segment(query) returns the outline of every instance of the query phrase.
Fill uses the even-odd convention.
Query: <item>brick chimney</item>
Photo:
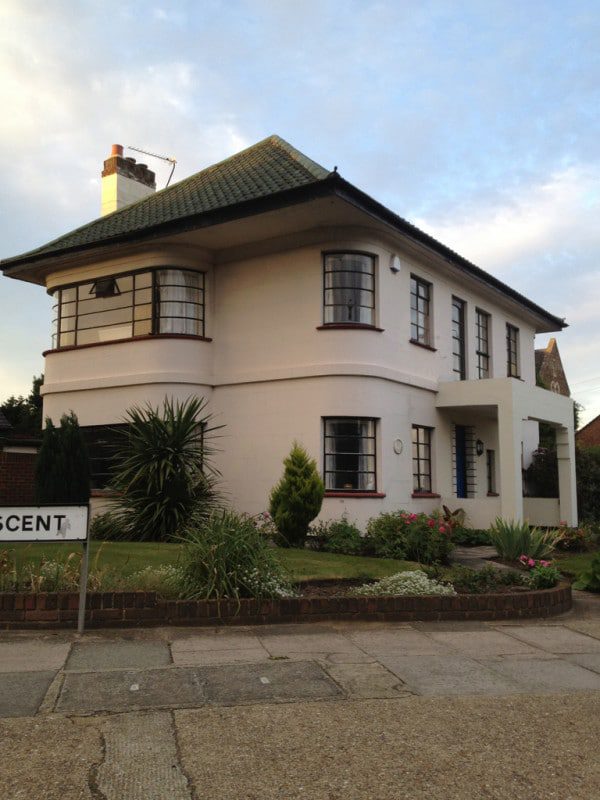
[[[145,197],[156,191],[155,173],[149,170],[145,164],[137,163],[135,159],[130,157],[123,157],[123,145],[113,144],[110,157],[104,161],[104,168],[102,172],[102,190],[101,213],[105,215],[120,209]]]

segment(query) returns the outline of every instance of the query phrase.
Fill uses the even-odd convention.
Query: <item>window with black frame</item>
[[[519,328],[507,323],[506,328],[507,364],[507,377],[520,377],[519,372],[519,358],[518,354],[519,338]]]
[[[461,381],[466,378],[466,360],[465,327],[465,302],[456,297],[452,297],[452,333],[453,355],[453,371]]]
[[[476,309],[476,344],[477,366],[477,375],[479,379],[485,379],[490,377],[490,315],[482,310]]]
[[[431,297],[431,284],[411,274],[410,284],[411,314],[411,319],[410,338],[411,342],[427,346],[431,346],[431,319],[430,315]]]
[[[324,324],[375,325],[375,256],[363,253],[337,252],[324,254],[324,285],[323,318]]]
[[[413,491],[417,493],[431,493],[432,489],[431,448],[431,439],[432,429],[425,426],[412,425],[412,450],[413,472]]]
[[[156,334],[176,334],[204,336],[205,274],[196,271],[172,268],[162,268],[121,274],[62,287],[54,291],[52,348],[59,348],[101,343]]]
[[[375,438],[376,420],[372,418],[361,418],[339,417],[339,418],[324,418],[324,479],[326,491],[376,492],[376,442]]]

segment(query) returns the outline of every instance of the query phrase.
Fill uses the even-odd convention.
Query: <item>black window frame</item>
[[[323,251],[322,256],[323,293],[322,302],[322,312],[323,326],[345,326],[375,328],[376,324],[376,287],[377,255],[366,251],[342,250]],[[337,309],[348,308],[350,307],[342,303],[328,302],[328,292],[334,293],[336,289],[342,291],[354,291],[365,292],[370,295],[371,303],[367,305],[359,303],[357,307],[370,310],[370,321],[368,322],[352,319],[352,312],[346,318],[327,320],[326,308]],[[371,277],[371,288],[342,285],[338,286],[328,285],[328,276],[341,273],[366,275]],[[370,260],[371,271],[346,269],[333,269],[329,267],[329,260],[333,258],[342,258],[346,256],[351,257],[359,256]]]
[[[84,331],[126,325],[130,325],[130,335],[93,343],[91,344],[109,344],[116,341],[131,340],[146,336],[160,335],[187,336],[204,339],[206,330],[206,273],[172,264],[166,264],[156,267],[141,268],[93,279],[88,279],[69,284],[61,285],[48,291],[54,300],[52,326],[52,349],[58,350],[71,347],[87,346],[91,343],[78,341],[78,334]],[[179,287],[183,284],[159,284],[159,272],[174,271],[185,273],[191,273],[201,278],[198,294],[200,301],[183,301],[185,305],[198,307],[199,315],[190,317],[177,317],[170,315],[160,315],[160,288]],[[130,315],[124,321],[83,327],[79,321],[86,317],[101,314],[102,310],[80,311],[80,304],[92,298],[111,300],[122,297],[125,304],[110,310],[130,310]],[[197,334],[170,332],[165,333],[160,330],[161,319],[174,319],[191,320],[198,324],[201,332]],[[111,282],[116,289],[109,295],[102,293],[98,295],[94,290],[99,283],[107,285]],[[150,316],[137,316],[136,308],[150,306]],[[122,290],[118,283],[125,279],[132,279],[132,289]],[[150,292],[150,299],[136,302],[136,292]],[[65,316],[62,309],[67,303],[74,305],[74,313]],[[80,288],[92,284],[91,290],[85,298],[80,297]],[[136,326],[149,322],[149,331],[135,333]],[[142,276],[150,276],[149,285],[136,285]],[[74,291],[74,300],[63,300],[63,292]],[[72,333],[73,340],[62,344],[60,338]],[[62,326],[65,320],[73,320],[73,327]],[[131,295],[130,302],[126,302]]]
[[[490,495],[497,495],[496,482],[496,459],[495,450],[487,449],[486,452],[486,472],[487,494]]]
[[[413,424],[411,433],[412,455],[413,493],[422,494],[433,494],[432,456],[432,444],[434,427]],[[421,448],[425,450],[425,455],[421,455]]]
[[[410,342],[427,347],[431,347],[432,337],[432,317],[431,313],[432,305],[432,284],[416,275],[410,274]],[[425,325],[419,323],[419,315],[423,315],[425,319]]]
[[[322,417],[323,435],[323,477],[326,494],[342,492],[352,494],[377,494],[378,490],[377,461],[377,436],[379,419],[374,417],[339,415]],[[346,439],[359,438],[365,438],[372,442],[372,453],[361,453],[357,451],[332,451],[327,447],[330,439]],[[353,434],[339,434],[335,436],[328,433],[328,423],[368,423],[372,425],[372,433],[366,437],[359,437]],[[358,459],[362,457],[370,459],[373,469],[366,470],[343,468],[328,469],[329,460],[338,456],[350,456]],[[330,481],[328,475],[351,475],[353,472],[357,475],[373,475],[372,489],[359,486],[360,481],[356,480],[356,487],[349,486],[347,482],[342,485],[336,485],[337,480]],[[370,481],[366,480],[367,487]]]
[[[477,375],[478,379],[485,379],[490,377],[491,352],[490,351],[490,330],[491,314],[478,308],[476,310],[476,344],[477,366]],[[485,319],[485,325],[481,324]]]
[[[465,380],[467,375],[466,352],[466,301],[452,295],[452,343],[453,373],[459,376],[459,380]],[[458,311],[458,319],[455,319],[455,311]]]
[[[519,349],[519,328],[507,322],[506,327],[507,369],[507,377],[520,378]]]

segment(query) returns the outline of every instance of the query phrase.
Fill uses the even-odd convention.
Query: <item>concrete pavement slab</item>
[[[562,625],[528,626],[506,626],[502,628],[503,632],[531,645],[545,650],[556,654],[571,653],[600,652],[600,641],[590,636],[570,629]]]
[[[377,657],[383,655],[414,656],[443,654],[448,652],[447,648],[424,633],[408,629],[394,630],[364,631],[349,634],[352,642],[366,652]]]
[[[563,657],[570,662],[577,664],[595,672],[600,673],[600,653],[595,653],[591,654],[571,654]]]
[[[201,652],[246,649],[255,649],[261,647],[260,641],[257,635],[249,633],[236,633],[209,631],[175,639],[171,644],[171,650],[174,656],[182,652]]]
[[[565,627],[582,633],[600,640],[600,620],[569,620],[564,622]]]
[[[96,772],[96,786],[104,800],[191,800],[192,795],[187,780],[179,764],[171,714],[167,712],[152,712],[139,714],[124,714],[106,719],[102,727],[105,745],[105,759]]]
[[[37,672],[9,673],[0,673],[0,717],[22,717],[35,715],[55,675],[55,671],[41,671]]]
[[[0,673],[11,672],[58,670],[62,668],[67,658],[70,648],[70,643],[53,642],[34,638],[29,640],[11,641],[0,641]]]
[[[342,697],[341,691],[322,668],[314,662],[288,662],[280,661],[261,664],[239,665],[229,665],[218,668],[205,668],[202,672],[205,683],[207,702],[211,704],[230,705],[253,702],[274,702],[307,699],[317,699]]]
[[[259,646],[254,648],[227,649],[221,650],[177,650],[173,651],[173,660],[176,665],[181,666],[204,666],[220,664],[245,663],[253,663],[265,661],[269,660],[269,655],[265,649]]]
[[[284,656],[291,652],[308,654],[313,653],[360,653],[359,648],[347,637],[337,633],[294,633],[284,634],[259,634],[260,642],[272,656]]]
[[[90,714],[104,711],[117,712],[169,707],[202,706],[206,700],[203,675],[198,669],[173,667],[169,669],[113,671],[90,673],[67,672],[56,708],[58,712],[76,714]]]
[[[570,692],[600,690],[600,675],[563,659],[514,659],[509,656],[500,661],[486,662],[482,660],[481,664],[487,664],[496,672],[507,680],[513,682],[519,686],[518,691],[528,693],[569,691]]]
[[[350,698],[388,698],[397,697],[403,694],[410,693],[399,678],[380,664],[376,663],[368,663],[366,664],[345,664],[327,665],[325,668],[327,672]]]
[[[433,656],[405,656],[387,655],[380,658],[380,662],[403,681],[408,689],[424,695],[474,695],[478,694],[497,695],[512,693],[519,690],[517,684],[471,659],[455,655]]]
[[[169,648],[167,642],[153,641],[108,640],[108,641],[76,642],[73,646],[66,665],[66,670],[88,671],[99,670],[136,668],[140,669],[165,666],[171,663]]]
[[[502,632],[489,630],[473,631],[436,632],[429,633],[430,637],[435,641],[454,651],[458,651],[474,659],[511,654],[518,655],[544,657],[544,652]]]
[[[96,726],[91,725],[83,727],[62,716],[0,720],[0,796],[5,800],[97,800],[98,795],[92,795],[89,783],[89,774],[102,759],[102,738]]]
[[[174,712],[183,767],[194,784],[197,798],[260,800],[470,800],[585,800],[600,797],[600,762],[597,757],[597,743],[600,736],[600,695],[435,698],[407,697],[391,700],[359,700],[349,703],[316,702],[274,706],[251,706]]]

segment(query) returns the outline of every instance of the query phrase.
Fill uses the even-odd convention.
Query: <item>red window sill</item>
[[[186,334],[151,334],[111,340],[103,342],[96,342],[77,345],[70,345],[58,348],[47,350],[42,353],[43,357],[51,354],[115,344],[162,339],[183,339],[212,342],[212,338],[202,336]]]
[[[438,493],[426,492],[413,492],[411,496],[415,499],[439,498],[442,496]]]
[[[326,491],[324,495],[325,498],[382,498],[386,497],[386,493],[374,492],[346,491]]]
[[[437,348],[435,348],[430,345],[425,344],[413,339],[411,339],[408,341],[412,344],[432,352],[437,352]]]
[[[341,329],[355,329],[368,330],[382,332],[385,330],[373,325],[356,323],[330,323],[317,326],[316,330]]]

